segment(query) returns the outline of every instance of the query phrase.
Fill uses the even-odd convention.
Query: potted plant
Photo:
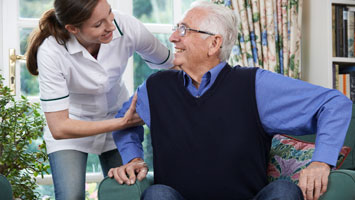
[[[46,164],[47,158],[44,141],[40,141],[38,147],[33,147],[35,142],[42,137],[42,132],[45,122],[43,115],[39,111],[39,103],[30,103],[26,97],[22,96],[20,100],[16,100],[7,86],[4,86],[2,77],[0,74],[0,174],[3,174],[8,179],[12,186],[14,198],[19,199],[38,199],[40,194],[34,190],[38,187],[34,178],[40,174],[43,176],[49,168],[49,164]]]

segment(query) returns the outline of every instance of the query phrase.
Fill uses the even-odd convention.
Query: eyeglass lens
[[[178,30],[180,34],[180,36],[185,36],[186,32],[186,26],[182,25],[177,24],[179,25],[177,25],[178,29]]]

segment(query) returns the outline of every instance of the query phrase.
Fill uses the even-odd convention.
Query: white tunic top
[[[51,36],[44,40],[38,51],[37,57],[39,76],[40,93],[41,105],[44,112],[54,112],[69,109],[69,118],[90,121],[95,121],[113,118],[122,105],[128,98],[128,92],[122,80],[122,75],[124,72],[129,58],[136,52],[144,59],[151,62],[147,64],[152,68],[168,68],[173,66],[172,62],[173,58],[172,53],[155,38],[144,26],[141,22],[131,16],[115,12],[116,29],[113,33],[113,39],[110,43],[101,45],[98,55],[96,59],[78,42],[74,36],[66,43],[66,46],[58,44],[54,37]],[[55,140],[46,125],[44,135],[47,146],[47,152],[50,153],[61,150],[76,150],[89,153],[99,154],[116,148],[112,136],[111,132],[94,136],[75,139],[71,139]]]

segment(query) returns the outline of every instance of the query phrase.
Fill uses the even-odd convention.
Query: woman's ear
[[[78,28],[73,25],[67,24],[66,26],[65,24],[65,29],[69,32],[73,34],[75,34],[79,32],[79,28]]]
[[[209,56],[211,56],[217,53],[219,54],[219,51],[222,47],[223,39],[221,35],[217,34],[211,37],[213,37],[213,38],[209,46],[209,53],[208,51]]]

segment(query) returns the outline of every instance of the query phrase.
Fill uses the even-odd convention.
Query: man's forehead
[[[200,8],[192,8],[192,9],[186,12],[183,18],[178,24],[182,24],[188,27],[195,25],[199,25],[202,20],[204,17],[206,13],[206,11]]]

